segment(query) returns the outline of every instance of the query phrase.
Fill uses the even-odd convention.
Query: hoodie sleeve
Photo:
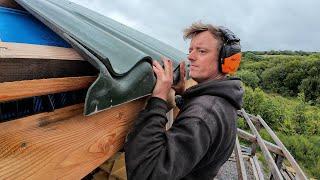
[[[206,153],[209,147],[213,137],[206,123],[200,117],[179,116],[180,118],[176,119],[171,128],[167,132],[165,129],[165,125],[167,121],[166,114],[168,108],[165,101],[156,97],[152,97],[149,101],[145,109],[139,115],[132,130],[128,135],[125,145],[126,167],[128,179],[136,179],[140,180],[149,179],[180,179],[189,174],[196,165],[203,157]],[[197,111],[196,107],[195,109],[188,109],[188,112]]]

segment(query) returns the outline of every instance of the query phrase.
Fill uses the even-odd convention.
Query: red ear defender
[[[219,55],[219,61],[220,65],[219,67],[221,72],[223,73],[230,74],[234,74],[237,70],[240,64],[241,58],[242,56],[241,51],[240,40],[233,32],[228,29],[224,27],[220,26],[219,29],[222,33],[224,38],[224,42]]]
[[[224,63],[222,65],[221,63],[222,72],[228,74],[234,74],[237,70],[240,64],[241,59],[242,55],[242,53],[240,52],[238,53],[237,53],[231,56],[224,59]]]

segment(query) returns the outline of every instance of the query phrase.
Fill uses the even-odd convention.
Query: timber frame
[[[144,97],[99,113],[88,117],[83,116],[83,103],[77,104],[52,111],[53,112],[46,112],[0,123],[0,179],[23,179],[27,178],[38,179],[55,179],[59,178],[74,179],[79,179],[85,176],[96,168],[120,150],[121,150],[127,133],[138,112],[143,108],[147,97]],[[5,65],[11,66],[11,68],[0,69],[1,78],[0,85],[0,103],[22,99],[30,97],[63,92],[67,92],[75,90],[88,88],[96,78],[96,73],[91,65],[85,61],[71,48],[58,48],[56,47],[0,42],[0,63],[1,67]],[[49,73],[44,73],[37,69],[42,69],[49,60],[57,67],[51,71],[61,68],[68,63],[73,63],[72,73],[75,73],[70,76],[70,70],[66,69],[53,76]],[[38,62],[33,64],[34,71],[30,72],[38,79],[31,79],[25,75],[33,62]],[[12,74],[18,74],[13,79]],[[49,54],[40,52],[49,52]]]
[[[57,109],[51,112],[45,112],[5,122],[0,123],[0,179],[55,179],[59,178],[74,179],[81,179],[122,149],[126,135],[130,129],[139,111],[143,109],[148,97],[144,97],[115,107],[88,117],[83,116],[83,103],[73,105]],[[94,80],[97,72],[71,48],[58,48],[54,47],[0,42],[0,65],[17,66],[17,68],[0,68],[0,103],[36,96],[88,88]],[[260,116],[254,116],[247,113],[243,109],[238,112],[239,117],[243,117],[249,126],[252,133],[239,129],[235,147],[235,155],[237,163],[239,179],[248,179],[245,164],[246,158],[252,166],[254,179],[265,179],[256,155],[256,150],[259,145],[271,172],[271,179],[289,179],[294,178],[307,179],[305,175],[290,153],[271,129]],[[39,70],[49,61],[57,65],[53,72],[68,63],[72,62],[72,71],[64,70],[57,74],[43,74]],[[252,143],[251,154],[244,154],[241,149],[239,138]],[[273,139],[275,144],[262,139],[258,131],[263,126]],[[288,173],[282,164],[284,159],[288,160],[294,170],[294,173]],[[22,70],[30,67],[26,64],[34,62],[33,76],[26,77],[28,70]],[[38,53],[40,49],[44,52],[50,52],[50,56]],[[188,86],[195,85],[193,81],[187,81]],[[172,118],[178,113],[175,108],[173,112]],[[12,78],[16,69],[18,75]]]
[[[251,153],[247,154],[246,157],[249,161],[255,179],[265,179],[262,169],[257,159],[256,152],[257,145],[259,146],[268,166],[268,168],[271,172],[270,179],[282,180],[283,179],[301,179],[306,180],[307,177],[293,157],[280,140],[272,130],[263,119],[259,116],[254,116],[245,112],[244,108],[238,111],[238,116],[244,118],[251,131],[254,134],[251,134],[243,130],[238,128],[238,132],[235,149],[235,153],[237,162],[238,176],[239,179],[244,180],[248,179],[246,169],[244,163],[244,157],[241,151],[238,138],[239,137],[243,139],[252,143],[251,149]],[[259,133],[261,126],[265,128],[268,133],[276,144],[274,144],[263,139]],[[288,171],[286,167],[283,163],[285,159],[287,159],[294,171]]]

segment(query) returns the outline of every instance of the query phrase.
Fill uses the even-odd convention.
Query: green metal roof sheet
[[[178,77],[178,68],[179,61],[187,57],[184,53],[153,38],[117,22],[111,19],[86,8],[66,0],[15,0],[32,14],[67,41],[85,58],[96,68],[100,71],[99,76],[89,89],[87,95],[85,105],[85,114],[88,115],[125,102],[150,94],[155,84],[155,77],[150,63],[152,59],[159,60],[161,56],[165,56],[173,60],[175,71],[175,81]]]

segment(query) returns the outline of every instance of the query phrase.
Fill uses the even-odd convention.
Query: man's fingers
[[[170,77],[173,78],[173,63],[170,59],[169,61],[169,69]]]
[[[161,71],[164,71],[162,67],[159,62],[158,62],[155,60],[153,60],[153,66],[154,66]]]
[[[167,76],[168,74],[168,59],[164,57],[162,57],[161,60],[163,61],[164,67],[164,71]]]
[[[164,66],[164,70],[166,75],[170,77],[174,75],[173,74],[172,70],[173,72],[172,67],[172,61],[169,59],[165,57],[160,58],[162,59]]]
[[[160,71],[154,64],[153,66],[153,70],[155,73],[157,77],[158,79],[159,77],[161,72]]]
[[[185,73],[186,75],[185,68],[185,61],[182,61],[180,64],[180,79],[183,80],[185,79]]]
[[[153,91],[152,94],[152,96],[161,98],[162,99],[167,100],[168,96],[172,83],[172,74],[170,77],[170,74],[172,70],[172,63],[170,60],[163,58],[161,58],[163,62],[164,66],[164,68],[162,67],[158,61],[153,61],[153,70],[155,73],[157,77],[157,81]]]

